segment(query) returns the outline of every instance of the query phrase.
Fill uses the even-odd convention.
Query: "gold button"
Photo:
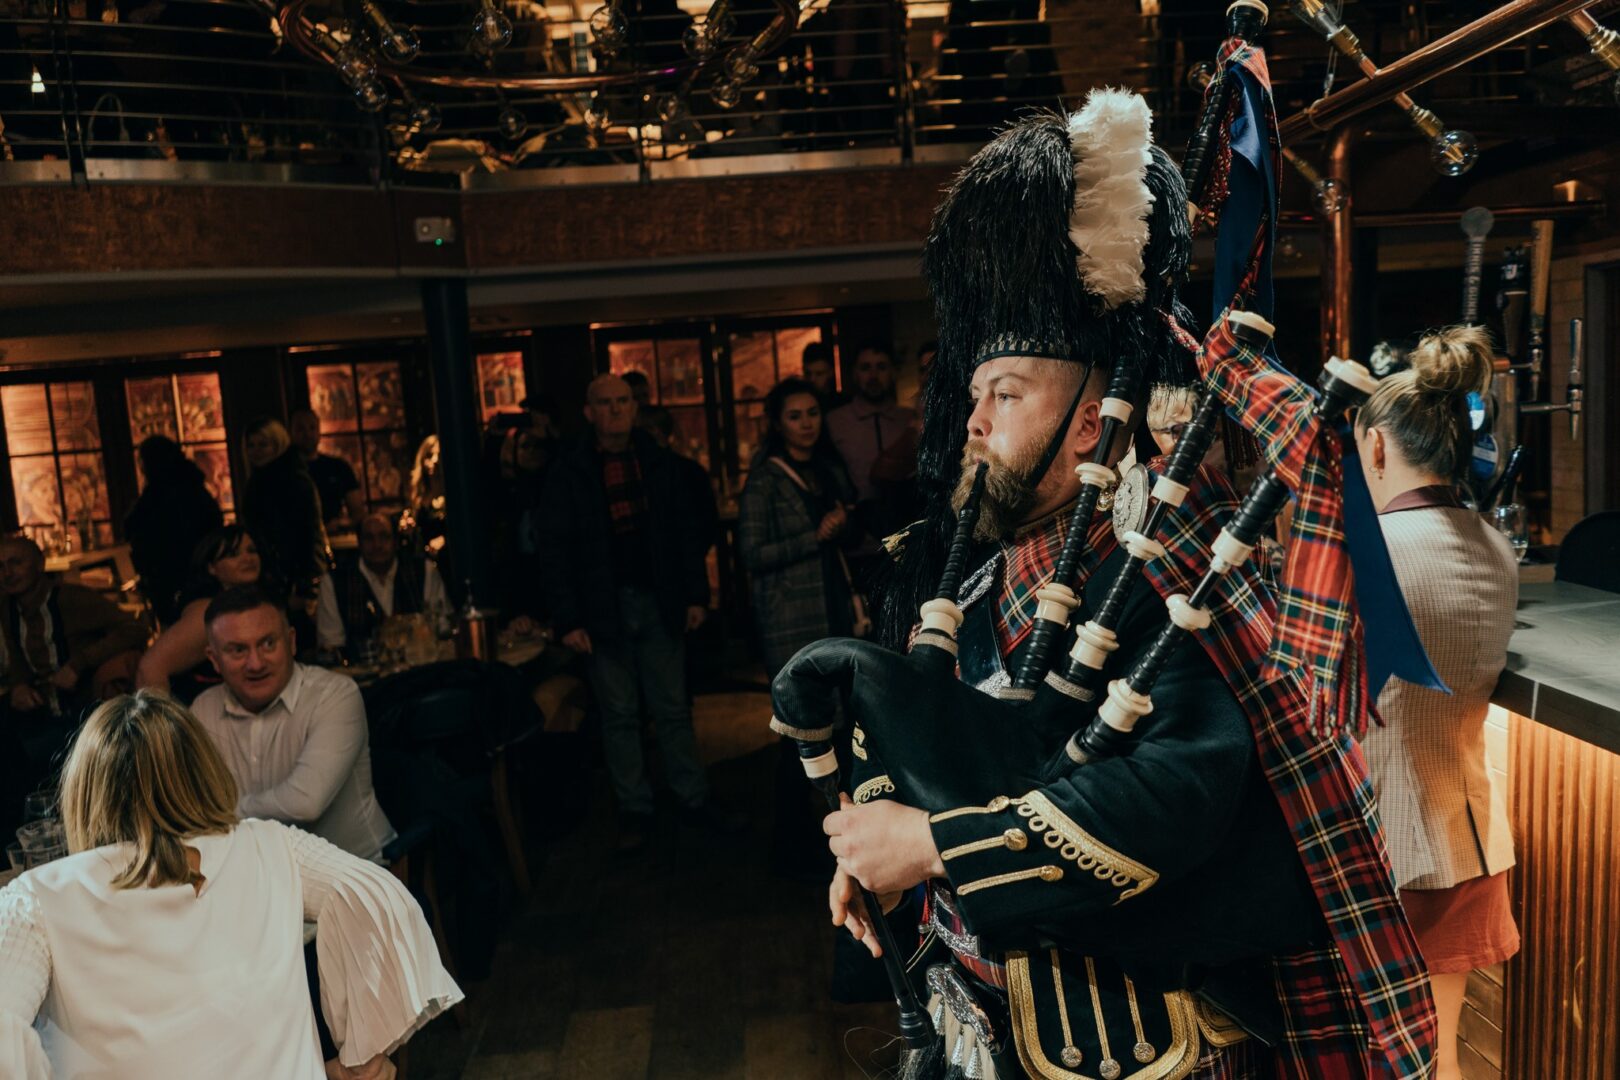
[[[1014,827],[1007,830],[1003,833],[1003,839],[1007,848],[1013,851],[1022,851],[1027,847],[1028,837],[1022,829]]]
[[[1057,866],[1045,866],[1040,868],[1039,875],[1041,880],[1048,882],[1054,882],[1062,878],[1063,874],[1063,870]]]
[[[1082,1064],[1083,1055],[1079,1048],[1071,1045],[1063,1047],[1060,1056],[1063,1065],[1069,1068],[1076,1068]]]
[[[987,808],[990,812],[999,812],[1005,810],[1011,802],[1010,798],[1005,796],[997,796],[988,803]]]

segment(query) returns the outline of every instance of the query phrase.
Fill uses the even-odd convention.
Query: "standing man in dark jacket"
[[[620,376],[603,374],[588,386],[585,414],[593,430],[559,457],[546,478],[537,539],[548,604],[555,628],[566,645],[590,657],[593,689],[601,706],[604,752],[620,814],[619,848],[628,852],[645,846],[654,807],[653,793],[645,774],[640,736],[638,684],[654,721],[669,785],[679,802],[702,823],[725,824],[709,802],[707,780],[698,758],[685,680],[685,635],[704,623],[709,597],[702,526],[679,462],[636,425],[636,406],[630,387]]]

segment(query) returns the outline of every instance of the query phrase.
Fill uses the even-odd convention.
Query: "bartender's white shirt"
[[[240,787],[239,815],[266,818],[299,825],[354,855],[374,861],[397,835],[378,803],[373,788],[367,722],[362,698],[353,680],[336,672],[295,663],[287,686],[270,705],[256,714],[243,707],[224,684],[208,689],[196,699],[191,709],[206,729]]]

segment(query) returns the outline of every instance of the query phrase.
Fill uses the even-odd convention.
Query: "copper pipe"
[[[1584,36],[1592,52],[1596,56],[1612,69],[1620,70],[1620,35],[1613,30],[1605,27],[1586,11],[1582,10],[1568,16],[1566,21]]]
[[[1598,200],[1584,200],[1576,202],[1502,207],[1491,207],[1492,213],[1498,223],[1509,220],[1578,219],[1605,213],[1606,202]],[[1397,211],[1359,215],[1354,223],[1356,228],[1400,226],[1429,226],[1454,225],[1460,221],[1463,209],[1448,210]]]
[[[1351,192],[1350,154],[1354,138],[1354,129],[1346,125],[1334,132],[1329,141],[1326,175],[1340,184],[1344,198],[1343,205],[1336,213],[1323,215],[1322,224],[1321,281],[1321,346],[1323,363],[1332,357],[1351,358],[1352,255],[1354,198]]]
[[[1549,24],[1590,6],[1594,0],[1513,0],[1481,18],[1384,67],[1376,74],[1320,99],[1280,125],[1281,141],[1286,145],[1317,132],[1333,129],[1355,116]]]

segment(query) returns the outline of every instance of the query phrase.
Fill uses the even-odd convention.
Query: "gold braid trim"
[[[896,789],[894,783],[888,775],[881,775],[863,783],[856,789],[853,795],[853,801],[857,804],[862,804],[881,795],[892,794]]]
[[[1039,791],[1032,791],[1016,801],[1018,814],[1026,819],[1030,831],[1040,833],[1050,830],[1043,839],[1047,846],[1059,849],[1062,857],[1075,862],[1082,871],[1088,871],[1095,879],[1123,888],[1115,903],[1145,891],[1158,881],[1159,873],[1111,848],[1082,829]]]
[[[868,753],[864,747],[865,735],[863,730],[857,724],[852,731],[852,739],[851,750],[856,758],[863,761],[868,760]]]
[[[1074,1070],[1048,1058],[1040,1040],[1035,1003],[1034,966],[1028,953],[1008,952],[1006,967],[1013,1039],[1018,1058],[1027,1074],[1039,1080],[1094,1080],[1094,1074]],[[1171,1045],[1155,1060],[1132,1072],[1123,1075],[1122,1080],[1182,1080],[1193,1072],[1202,1053],[1201,1030],[1197,1007],[1191,995],[1182,990],[1164,995],[1171,1031]],[[1054,968],[1054,993],[1061,993]],[[1089,1069],[1089,1062],[1078,1067]]]

